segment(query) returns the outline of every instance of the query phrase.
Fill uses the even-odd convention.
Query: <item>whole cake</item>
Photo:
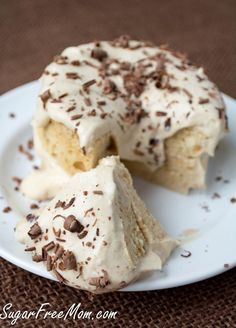
[[[217,88],[205,74],[203,68],[194,66],[185,55],[142,41],[134,41],[125,35],[111,42],[103,41],[95,42],[65,49],[45,70],[42,77],[40,93],[36,112],[33,120],[34,138],[36,151],[42,161],[42,166],[23,181],[22,188],[23,192],[32,198],[41,199],[52,198],[71,176],[80,171],[86,171],[97,166],[99,159],[111,154],[118,154],[130,172],[156,183],[185,194],[192,188],[204,188],[208,157],[214,155],[215,148],[227,129],[227,122],[223,101]]]
[[[151,215],[133,188],[131,176],[127,170],[117,157],[110,156],[101,160],[97,167],[86,172],[77,173],[54,199],[50,201],[38,217],[30,214],[17,225],[16,234],[18,240],[27,245],[26,251],[31,252],[33,261],[45,263],[48,271],[52,273],[59,281],[76,288],[87,290],[94,293],[102,293],[120,289],[136,279],[143,273],[161,269],[164,263],[178,243],[171,239],[156,220]]]

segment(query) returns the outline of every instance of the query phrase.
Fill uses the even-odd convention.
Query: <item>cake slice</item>
[[[142,273],[161,269],[175,247],[178,243],[168,236],[157,220],[152,217],[134,189],[131,177],[128,171],[117,157],[110,156],[101,160],[96,168],[86,172],[75,174],[68,183],[46,207],[38,218],[29,215],[18,224],[16,230],[17,239],[27,246],[26,250],[32,251],[32,259],[36,262],[44,262],[47,268],[59,281],[76,288],[83,289],[95,293],[101,293],[113,291],[122,288],[138,278]]]

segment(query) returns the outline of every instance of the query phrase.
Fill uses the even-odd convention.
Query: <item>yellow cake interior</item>
[[[195,128],[193,127],[183,129],[165,141],[165,153],[166,159],[164,165],[153,172],[143,163],[132,161],[123,161],[132,174],[139,176],[152,182],[182,193],[186,193],[192,188],[205,188],[205,176],[208,156],[205,152],[205,147],[206,137]],[[38,134],[43,146],[46,150],[58,163],[65,171],[72,175],[79,171],[86,171],[95,167],[100,159],[110,154],[116,154],[118,153],[114,138],[108,135],[106,135],[96,141],[92,147],[86,151],[80,147],[79,138],[76,132],[70,129],[58,122],[51,120],[47,125],[38,129]]]

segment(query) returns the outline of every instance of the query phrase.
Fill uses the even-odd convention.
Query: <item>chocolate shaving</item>
[[[103,195],[104,194],[103,191],[99,190],[95,190],[94,192],[93,190],[93,194],[99,195]]]
[[[85,229],[82,233],[78,234],[78,238],[81,239],[85,238],[88,233],[87,229],[86,231]]]
[[[53,60],[55,62],[58,64],[63,65],[68,64],[67,58],[68,59],[66,56],[58,55],[56,55]]]
[[[62,201],[58,200],[55,206],[55,208],[60,208],[60,207],[64,209],[62,210],[65,210],[72,206],[76,198],[74,196],[73,199],[72,197],[68,203],[67,203],[64,201]]]
[[[28,234],[32,240],[37,238],[38,236],[42,234],[42,231],[40,227],[37,222],[32,226],[31,227],[28,233]]]
[[[117,89],[116,84],[112,81],[108,79],[105,79],[104,84],[104,86],[103,91],[105,95],[109,94],[116,91]]]
[[[93,79],[89,81],[88,81],[82,85],[84,91],[86,91],[90,88],[89,87],[96,83],[96,81],[97,80]]]
[[[59,238],[61,234],[61,229],[57,230],[53,227],[52,230],[53,228],[53,232],[55,236]]]
[[[65,283],[67,281],[58,271],[54,269],[53,272],[60,283]]]
[[[77,269],[77,265],[75,255],[70,251],[66,251],[66,252],[63,256],[63,264],[65,268],[65,269],[70,270],[75,270]]]
[[[89,284],[98,288],[105,288],[110,282],[108,278],[108,275],[107,271],[103,270],[102,270],[103,272],[103,276],[90,278],[89,283]]]
[[[166,112],[158,111],[156,112],[156,116],[161,117],[165,116],[168,114]]]
[[[200,98],[198,103],[201,104],[205,104],[209,103],[209,99],[205,98]]]
[[[4,208],[3,211],[4,213],[8,213],[12,211],[11,207],[8,206]]]
[[[88,213],[94,209],[92,208],[89,209],[84,212],[84,216],[87,216]]]
[[[41,99],[43,103],[43,108],[45,109],[47,101],[52,97],[52,96],[49,89],[48,89],[39,96]]]
[[[36,247],[28,247],[30,248],[26,248],[25,251],[28,252],[29,250],[29,252],[37,250],[36,249]]]
[[[51,242],[43,246],[44,251],[47,252],[50,250],[52,250],[55,246],[55,244],[52,240]]]
[[[34,146],[34,143],[32,139],[29,139],[27,143],[27,146],[29,150],[32,150]]]
[[[69,216],[65,218],[64,225],[64,229],[69,231],[72,232],[76,232],[80,233],[84,228],[84,226],[78,221],[74,215],[69,215]]]
[[[36,204],[34,203],[30,205],[30,209],[38,209],[40,207]]]
[[[33,156],[26,150],[25,150],[23,145],[19,145],[18,148],[19,152],[25,155],[26,155],[26,156],[29,160],[33,160]]]
[[[83,114],[76,114],[78,115],[73,115],[71,118],[71,120],[75,120],[80,119],[83,117]]]
[[[78,73],[74,72],[67,72],[66,75],[67,78],[70,79],[75,79],[73,80],[77,79],[80,79],[80,75],[79,77]]]
[[[85,106],[86,104],[89,108],[92,104],[91,99],[86,97],[84,99]]]
[[[57,248],[57,250],[55,252],[55,256],[53,260],[53,262],[55,262],[60,258],[61,258],[64,252],[64,248],[63,247],[59,245]]]
[[[71,65],[76,66],[80,66],[80,61],[78,60],[73,60],[71,63]]]
[[[154,138],[151,138],[149,141],[149,145],[153,146],[153,147],[157,145],[159,142],[159,140]]]
[[[47,271],[51,271],[53,267],[52,259],[50,255],[47,255],[46,265]]]
[[[96,110],[94,109],[88,113],[88,116],[96,116]]]
[[[193,98],[192,94],[186,89],[184,87],[182,90],[191,100]]]
[[[129,73],[124,76],[124,87],[129,95],[133,95],[137,97],[139,97],[142,93],[144,89],[145,83],[145,79],[142,75],[142,71],[137,69],[132,72]]]
[[[65,206],[66,202],[64,201],[62,201],[58,200],[55,206],[55,210],[57,208],[63,207],[62,208]]]
[[[170,129],[171,125],[171,118],[170,117],[165,120],[164,125],[166,129]]]
[[[32,256],[32,260],[35,262],[42,262],[43,260],[43,259],[42,255],[36,255],[36,254]]]
[[[66,111],[66,112],[70,112],[76,109],[76,107],[74,106],[69,107]]]
[[[57,238],[56,239],[57,241],[62,242],[66,242],[66,240],[65,239]]]
[[[109,114],[105,113],[101,113],[103,114],[100,114],[101,119],[105,119],[105,117]]]
[[[69,202],[66,204],[65,205],[63,208],[64,210],[67,209],[72,206],[76,198],[74,197],[72,198],[71,198]]]
[[[236,198],[234,197],[233,196],[230,200],[230,202],[234,204],[235,202],[236,204]]]
[[[21,179],[17,177],[13,177],[12,180],[18,185],[20,185],[22,183],[22,179]]]
[[[103,50],[98,48],[94,48],[91,53],[91,57],[95,59],[96,59],[101,62],[106,58],[108,57],[107,52]]]
[[[123,118],[123,121],[127,123],[132,124],[140,123],[140,122],[143,118],[148,117],[148,113],[143,109],[134,109],[134,110],[127,112]]]
[[[219,115],[219,119],[223,119],[225,115],[225,111],[224,108],[218,108],[216,107],[217,112],[218,110]]]
[[[38,216],[33,215],[35,214],[30,213],[26,216],[26,220],[30,222],[31,222],[38,219]]]
[[[99,106],[103,106],[107,104],[106,103],[105,101],[97,101],[97,105]]]

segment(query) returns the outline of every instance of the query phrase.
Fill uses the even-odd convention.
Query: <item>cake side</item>
[[[163,165],[155,171],[150,170],[146,165],[139,162],[127,161],[123,161],[131,173],[145,179],[181,193],[186,193],[193,188],[205,188],[206,169],[207,165],[208,157],[206,146],[207,142],[206,137],[195,128],[187,128],[180,131],[173,136],[165,140],[164,146],[166,159]],[[77,172],[88,170],[96,166],[99,160],[109,154],[117,154],[116,146],[111,147],[111,142],[108,135],[102,140],[96,141],[93,148],[91,146],[89,155],[83,153],[79,145],[79,140],[77,134],[60,123],[54,122],[50,122],[41,133],[41,141],[44,147],[50,155],[68,174],[72,175]],[[59,148],[58,153],[54,150]],[[79,167],[77,163],[82,163]]]

